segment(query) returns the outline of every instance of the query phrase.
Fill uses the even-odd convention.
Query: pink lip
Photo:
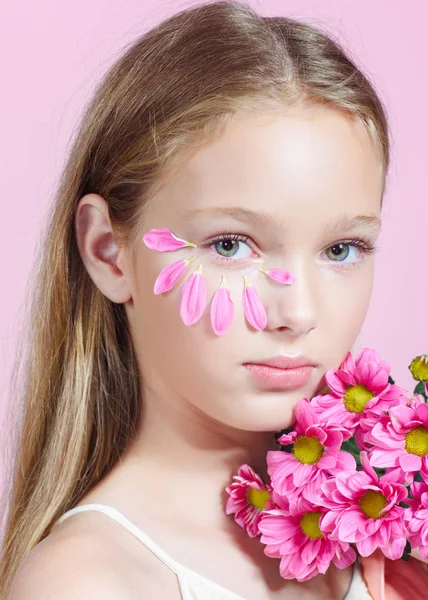
[[[256,379],[260,381],[266,386],[270,388],[295,389],[301,387],[307,383],[311,376],[314,368],[312,365],[308,365],[295,368],[279,368],[261,364],[245,363],[244,366]]]
[[[314,366],[314,363],[307,357],[303,355],[293,356],[277,355],[264,359],[255,361],[251,361],[251,363],[246,364],[257,364],[269,366],[274,367],[281,369],[294,369],[299,367],[308,366]]]

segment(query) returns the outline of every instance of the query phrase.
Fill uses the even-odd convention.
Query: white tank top
[[[76,513],[92,510],[102,512],[120,524],[132,534],[150,551],[175,573],[178,580],[182,600],[247,600],[211,580],[200,575],[196,572],[174,560],[145,533],[113,506],[96,503],[91,503],[78,506],[64,513],[57,521],[57,524]],[[359,565],[356,561],[350,587],[343,600],[372,600],[361,574]]]

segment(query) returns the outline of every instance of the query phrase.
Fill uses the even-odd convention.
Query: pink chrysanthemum
[[[267,556],[281,559],[280,566],[280,573],[283,578],[304,581],[311,578],[319,573],[325,573],[332,562],[339,568],[345,568],[354,562],[356,558],[355,550],[346,542],[328,539],[322,530],[321,519],[326,513],[326,509],[307,501],[302,497],[298,497],[295,502],[287,503],[284,498],[280,506],[264,512],[258,527],[261,533],[260,541],[266,545],[264,551]],[[276,494],[273,499],[278,500]]]
[[[387,557],[394,560],[402,556],[406,542],[406,530],[404,520],[404,508],[398,504],[408,498],[407,488],[397,480],[397,474],[389,472],[379,478],[370,463],[366,452],[361,452],[361,460],[363,471],[344,472],[339,474],[322,484],[322,490],[325,496],[323,504],[330,510],[322,517],[321,528],[328,533],[331,539],[355,543],[358,551],[363,556],[369,556],[378,546]]]
[[[292,445],[292,452],[276,451],[270,451],[267,455],[268,471],[273,489],[282,496],[294,496],[301,493],[308,500],[315,502],[319,501],[320,493],[320,484],[328,479],[328,474],[334,474],[342,471],[356,469],[355,458],[350,453],[339,451],[343,441],[349,439],[351,433],[343,428],[322,424],[319,415],[305,397],[295,407],[296,426],[293,432],[281,436],[278,440],[283,445]]]
[[[234,514],[236,523],[245,530],[250,537],[256,537],[260,533],[258,527],[260,521],[264,510],[275,507],[271,497],[272,488],[269,484],[265,484],[260,476],[248,465],[243,465],[238,469],[238,474],[233,477],[234,482],[225,489],[229,496],[226,506],[226,514]]]
[[[374,445],[370,452],[370,463],[376,467],[393,467],[402,470],[408,483],[412,483],[415,472],[420,471],[423,477],[428,478],[428,406],[419,395],[415,395],[406,405],[393,406],[389,411],[389,415],[384,415],[374,427],[372,431],[365,434],[365,441]]]
[[[405,509],[405,521],[407,525],[408,539],[412,548],[418,549],[425,560],[428,560],[428,484],[424,482],[414,482],[410,489],[412,498],[406,501],[410,506]]]
[[[391,407],[405,401],[404,394],[405,390],[394,384],[389,384],[390,367],[388,363],[381,360],[380,356],[374,349],[364,348],[354,361],[349,351],[338,369],[331,369],[327,371],[325,378],[331,393],[320,395],[312,399],[312,403],[317,409],[326,421],[348,428],[355,434],[357,442],[361,441],[361,433],[371,429],[376,423],[380,415]]]

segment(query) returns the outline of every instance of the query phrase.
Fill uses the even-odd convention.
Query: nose
[[[269,288],[266,292],[266,299],[265,303],[267,315],[267,326],[264,330],[284,332],[295,337],[306,334],[317,327],[317,306],[319,306],[317,291],[319,287],[316,281],[315,273],[310,273],[305,268],[291,270],[295,277],[293,285],[282,285],[270,280],[264,282]]]

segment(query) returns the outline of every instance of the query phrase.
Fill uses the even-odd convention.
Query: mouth
[[[308,364],[294,367],[282,368],[270,365],[257,363],[244,363],[244,366],[251,376],[265,387],[271,388],[292,389],[297,389],[305,385],[310,379],[315,368],[313,364]]]

